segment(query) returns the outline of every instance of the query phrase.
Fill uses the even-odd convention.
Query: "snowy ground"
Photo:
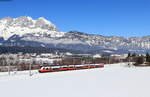
[[[28,74],[28,71],[23,72],[19,72],[15,75],[12,73],[10,77],[7,73],[0,73],[0,93],[1,97],[150,97],[150,91],[149,93],[150,87],[150,69],[149,67],[145,68],[141,67],[142,68],[138,68],[132,67],[133,68],[122,67],[119,65],[112,65],[110,66],[106,66],[104,69],[100,68],[87,70],[69,71],[62,72],[48,73],[38,74],[38,72],[36,71],[32,71],[33,75],[31,78]]]

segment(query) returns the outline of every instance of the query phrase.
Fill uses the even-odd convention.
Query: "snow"
[[[113,51],[107,50],[103,50],[103,52],[110,53],[114,52]]]
[[[55,25],[51,23],[51,22],[47,20],[43,17],[41,17],[36,20],[35,20],[30,17],[26,16],[21,16],[23,17],[13,18],[8,18],[0,19],[0,37],[2,37],[5,39],[3,40],[8,40],[11,36],[16,35],[22,36],[28,34],[32,34],[34,35],[35,33],[35,36],[46,34],[51,35],[51,37],[60,37],[64,35],[64,32],[58,32]],[[38,21],[41,21],[39,24]],[[11,19],[12,21],[9,20]]]
[[[43,21],[47,24],[53,24],[51,22],[47,20],[43,17],[39,17],[38,20],[42,20]]]
[[[136,67],[132,68],[122,67],[121,64],[114,64],[115,66],[111,65],[104,67],[106,68],[101,68],[86,70],[70,71],[47,73],[38,74],[38,72],[36,71],[32,71],[33,75],[31,78],[28,74],[28,71],[19,72],[15,75],[11,74],[11,76],[9,76],[5,73],[0,73],[0,85],[1,97],[150,97],[150,92],[149,94],[150,87],[150,83],[149,85],[150,80],[149,75],[150,71],[150,67],[144,68],[145,67],[138,68]],[[117,68],[114,67],[116,66]]]

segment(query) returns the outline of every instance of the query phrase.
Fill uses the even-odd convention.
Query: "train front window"
[[[41,67],[41,69],[46,69],[43,67]]]

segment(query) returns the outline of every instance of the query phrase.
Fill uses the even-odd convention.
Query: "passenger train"
[[[39,70],[40,73],[49,72],[63,71],[76,70],[85,69],[98,68],[103,68],[104,66],[104,64],[82,64],[80,65],[48,65],[42,66]]]

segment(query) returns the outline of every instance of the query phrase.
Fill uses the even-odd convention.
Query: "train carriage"
[[[104,64],[81,64],[79,65],[50,65],[42,66],[39,70],[40,73],[49,72],[63,71],[76,70],[85,69],[98,68],[103,68],[104,66]]]

